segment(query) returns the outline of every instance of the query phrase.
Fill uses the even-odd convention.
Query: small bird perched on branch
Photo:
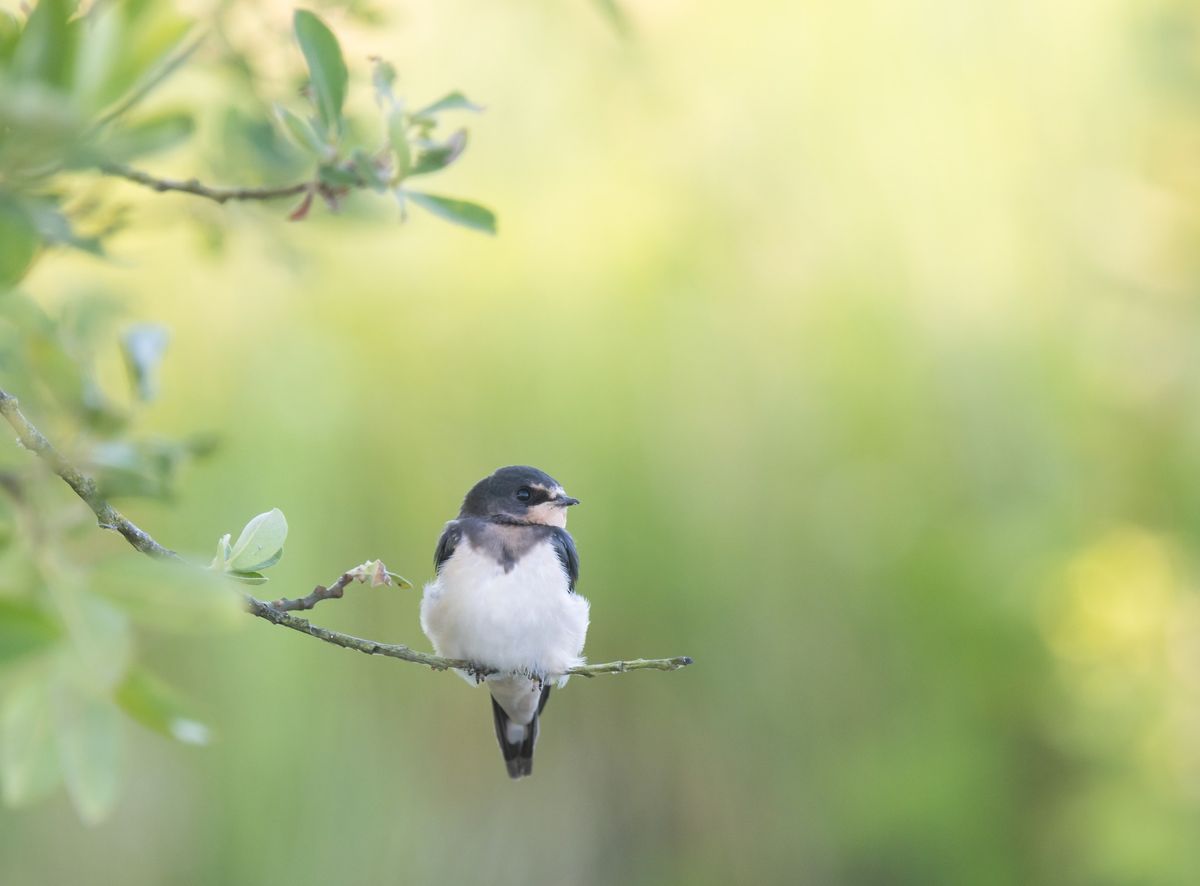
[[[493,672],[483,678],[490,690],[496,735],[510,776],[515,779],[530,775],[539,719],[549,699],[552,679],[565,684],[565,670],[583,663],[582,654],[589,617],[589,602],[574,591],[580,565],[574,542],[566,530],[568,508],[578,503],[550,475],[529,466],[507,466],[478,482],[466,495],[458,517],[446,524],[435,551],[436,578],[426,586],[421,606],[421,627],[440,656],[468,660]],[[459,672],[468,681],[480,682],[480,675]]]

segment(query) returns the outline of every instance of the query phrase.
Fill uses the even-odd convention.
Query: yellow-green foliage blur
[[[188,748],[128,725],[121,800],[102,825],[81,825],[64,794],[28,809],[0,811],[0,882],[8,884],[687,884],[1197,884],[1200,874],[1200,599],[1196,596],[1200,518],[1200,13],[1184,2],[687,2],[624,0],[627,40],[589,3],[402,1],[370,28],[324,8],[351,65],[350,107],[371,113],[368,55],[383,54],[398,67],[398,91],[421,103],[457,87],[488,110],[471,122],[471,151],[436,189],[488,203],[500,220],[495,239],[355,196],[342,216],[287,223],[288,204],[219,206],[109,183],[104,198],[130,205],[108,260],[55,254],[42,259],[21,289],[47,308],[87,289],[115,294],[133,319],[164,322],[172,331],[158,399],[140,428],[172,435],[216,431],[220,449],[189,470],[173,504],[123,503],[163,543],[207,562],[216,539],[272,506],[286,512],[292,532],[264,596],[297,596],[372,557],[419,583],[416,590],[354,588],[311,614],[316,624],[425,649],[417,609],[438,534],[473,481],[509,462],[541,466],[584,502],[570,518],[582,561],[579,591],[592,600],[589,659],[693,655],[693,668],[573,681],[547,707],[532,779],[506,778],[484,692],[415,666],[346,652],[245,616],[213,629],[139,635],[141,654],[196,702],[215,735],[210,747]],[[299,68],[287,3],[267,3],[230,17],[232,41],[257,45],[280,76],[263,94],[281,96]],[[222,165],[218,122],[202,116],[190,145],[145,162],[157,174],[239,184],[237,165]],[[154,101],[199,103],[225,88],[200,55]],[[99,534],[90,544],[117,559],[136,556]],[[64,486],[52,503],[65,514],[83,507]]]

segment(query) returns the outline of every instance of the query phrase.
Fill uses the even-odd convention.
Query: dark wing
[[[553,527],[550,537],[551,542],[569,580],[569,590],[573,592],[578,578],[580,562],[577,550],[570,534],[562,528]]]
[[[435,570],[439,572],[444,562],[452,556],[461,540],[462,536],[462,530],[458,522],[450,521],[446,526],[438,541],[434,556]]]

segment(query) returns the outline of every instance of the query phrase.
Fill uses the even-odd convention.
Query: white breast
[[[472,548],[465,536],[454,554],[442,566],[439,576],[425,588],[421,609],[421,625],[439,655],[467,659],[502,671],[554,677],[583,662],[581,657],[588,624],[588,600],[569,592],[567,576],[552,546],[540,543],[526,553],[507,573],[495,559]]]

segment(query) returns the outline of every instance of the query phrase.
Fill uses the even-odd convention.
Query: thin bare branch
[[[381,655],[423,665],[435,670],[460,669],[481,677],[496,671],[465,660],[452,659],[417,651],[401,644],[382,643],[319,627],[302,618],[290,614],[289,610],[311,609],[321,600],[341,597],[346,586],[354,579],[369,580],[365,567],[374,565],[377,571],[390,576],[377,560],[345,572],[328,587],[318,586],[305,598],[281,599],[271,604],[246,595],[246,611],[262,619],[341,647],[373,655]],[[117,531],[137,550],[148,556],[185,563],[179,555],[164,547],[122,515],[100,495],[95,481],[75,468],[21,412],[16,398],[0,389],[0,412],[17,433],[19,443],[45,461],[95,513],[101,528]],[[663,659],[639,659],[584,665],[570,669],[566,674],[588,677],[649,669],[666,671],[677,670],[694,662],[687,656]]]
[[[163,559],[179,559],[177,554],[156,542],[150,535],[131,522],[101,496],[95,480],[85,475],[72,465],[20,411],[18,399],[0,389],[0,412],[16,432],[20,444],[46,461],[51,467],[93,511],[101,528],[117,531],[137,550],[152,557]]]
[[[125,179],[159,192],[179,192],[201,197],[223,204],[229,201],[264,201],[295,196],[318,189],[312,182],[300,182],[282,186],[268,187],[216,187],[203,184],[194,178],[182,181],[155,177],[142,171],[119,165],[107,165],[100,168],[104,174]]]
[[[304,597],[295,599],[283,598],[273,601],[268,605],[279,611],[285,611],[308,610],[314,608],[321,600],[336,599],[343,597],[345,587],[353,580],[353,575],[349,572],[345,572],[334,582],[327,586],[317,585],[312,592]]]

